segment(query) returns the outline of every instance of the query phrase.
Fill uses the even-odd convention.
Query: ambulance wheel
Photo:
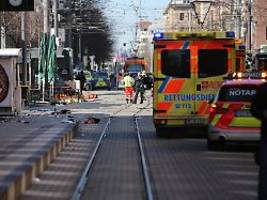
[[[218,141],[212,141],[208,139],[207,142],[207,149],[212,151],[217,150],[218,150],[220,145]]]
[[[163,137],[164,135],[164,128],[162,128],[156,127],[156,133],[157,137]]]
[[[204,136],[208,137],[207,136],[209,131],[209,127],[208,126],[204,126],[202,129]]]

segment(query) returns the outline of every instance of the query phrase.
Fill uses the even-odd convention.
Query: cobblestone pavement
[[[103,115],[94,115],[101,120],[99,124],[81,124],[79,133],[69,144],[58,156],[56,160],[51,164],[49,166],[41,176],[35,179],[31,187],[21,196],[20,200],[60,200],[64,200],[71,199],[74,190],[75,190],[77,182],[95,146],[100,133],[103,127],[106,122],[107,116]]]
[[[20,195],[31,182],[32,177],[42,172],[45,166],[54,159],[55,155],[57,155],[57,151],[66,144],[75,132],[75,123],[61,123],[62,119],[64,121],[66,116],[61,115],[59,116],[39,115],[41,116],[34,116],[20,117],[0,124],[0,135],[1,139],[0,144],[0,199],[11,199]]]

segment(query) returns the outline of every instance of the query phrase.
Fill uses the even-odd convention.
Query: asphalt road
[[[258,168],[255,164],[253,154],[256,146],[250,145],[231,144],[219,151],[208,151],[206,147],[206,138],[194,138],[192,132],[196,135],[203,135],[202,130],[182,129],[172,130],[168,137],[164,138],[157,138],[153,124],[151,106],[147,108],[137,105],[140,110],[138,115],[140,115],[139,123],[141,128],[141,133],[144,140],[145,151],[149,166],[152,183],[152,188],[155,199],[203,200],[257,200],[257,178]],[[125,132],[125,126],[124,120],[134,113],[129,109],[128,116],[127,115],[120,119],[124,125],[122,127],[118,122],[112,126],[116,126],[115,131],[112,132],[113,136]],[[109,183],[109,187],[105,186],[101,191],[101,184],[97,185],[99,194],[104,195],[106,188],[109,191],[119,191],[114,188],[116,184]],[[127,146],[118,149],[113,151],[113,147],[109,146],[109,150],[115,155],[120,155],[119,152],[124,152],[128,151]],[[119,138],[120,142],[124,141],[135,140],[132,136],[126,134],[123,138]],[[132,130],[132,124],[128,123],[126,130]],[[111,170],[109,175],[116,180]],[[132,166],[132,162],[128,162],[128,168]],[[90,188],[86,193],[90,198]],[[102,159],[108,155],[99,155]],[[111,138],[115,140],[119,139],[115,137]],[[130,154],[128,157],[124,155],[124,157],[129,159]],[[118,95],[117,98],[124,99]],[[130,177],[126,174],[124,178]],[[186,137],[187,133],[191,137]],[[117,166],[116,170],[119,170],[119,166]],[[108,198],[112,199],[110,194]],[[128,199],[131,197],[130,192]],[[141,163],[135,162],[137,165]],[[136,186],[132,191],[136,190]]]
[[[206,140],[203,138],[186,138],[174,137],[179,134],[179,131],[173,131],[173,136],[169,138],[156,138],[152,121],[150,116],[141,118],[140,122],[150,169],[153,185],[153,189],[156,199],[199,200],[257,200],[257,175],[258,167],[254,164],[253,155],[254,147],[237,145],[226,146],[224,150],[216,151],[208,151],[206,147]],[[185,136],[187,130],[183,130]]]
[[[82,199],[114,199],[118,200],[133,199],[145,199],[144,187],[142,174],[140,170],[140,158],[138,157],[137,142],[133,120],[133,115],[137,114],[144,145],[145,154],[148,162],[149,171],[154,199],[201,200],[257,200],[257,177],[258,167],[254,164],[253,153],[255,146],[241,145],[229,145],[224,150],[216,151],[207,151],[205,138],[186,137],[187,133],[193,131],[197,132],[202,130],[188,130],[182,129],[176,130],[172,130],[170,136],[165,138],[157,138],[152,121],[152,113],[151,104],[148,105],[148,96],[145,104],[132,105],[128,106],[125,104],[122,91],[95,91],[98,95],[98,99],[93,102],[69,105],[65,107],[71,109],[73,114],[77,116],[83,114],[101,118],[101,123],[97,125],[82,125],[81,129],[81,133],[77,138],[76,147],[68,147],[71,149],[75,149],[82,144],[83,148],[75,151],[75,155],[83,154],[83,162],[73,162],[68,164],[74,169],[75,164],[80,167],[75,168],[75,174],[72,180],[67,179],[61,183],[57,183],[59,187],[65,184],[70,185],[69,181],[77,182],[79,175],[78,170],[81,170],[86,161],[84,159],[90,157],[94,145],[101,129],[107,117],[116,113],[112,121],[109,132],[104,141],[97,156],[92,170],[89,175],[88,182]],[[61,167],[58,171],[67,172],[70,169],[64,169],[59,157],[58,163]],[[42,189],[40,187],[39,190],[28,192],[28,198],[23,199],[30,199],[30,194],[35,194]],[[72,158],[64,158],[66,167],[69,159],[75,161],[73,155],[68,156]],[[69,194],[62,195],[60,199],[69,199],[70,191]],[[185,137],[176,137],[182,133]],[[56,175],[52,178],[59,181]],[[56,191],[55,185],[51,190]],[[48,167],[47,174],[51,174]],[[42,181],[36,184],[40,185]],[[52,193],[49,199],[52,199]],[[57,194],[58,198],[61,194]]]

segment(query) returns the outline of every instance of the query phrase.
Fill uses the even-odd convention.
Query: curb
[[[58,155],[66,145],[70,143],[74,136],[77,132],[79,127],[79,123],[77,123],[72,127],[67,132],[58,134],[31,155],[24,160],[13,170],[6,176],[0,180],[0,200],[14,200],[26,191],[26,190],[32,183],[35,178],[41,175],[51,162],[53,162]]]

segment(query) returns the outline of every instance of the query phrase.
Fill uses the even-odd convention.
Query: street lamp
[[[202,30],[204,25],[208,12],[209,13],[211,7],[214,3],[214,1],[212,0],[193,0],[191,3],[193,9],[195,14],[198,21],[198,25],[199,23],[201,27]]]

